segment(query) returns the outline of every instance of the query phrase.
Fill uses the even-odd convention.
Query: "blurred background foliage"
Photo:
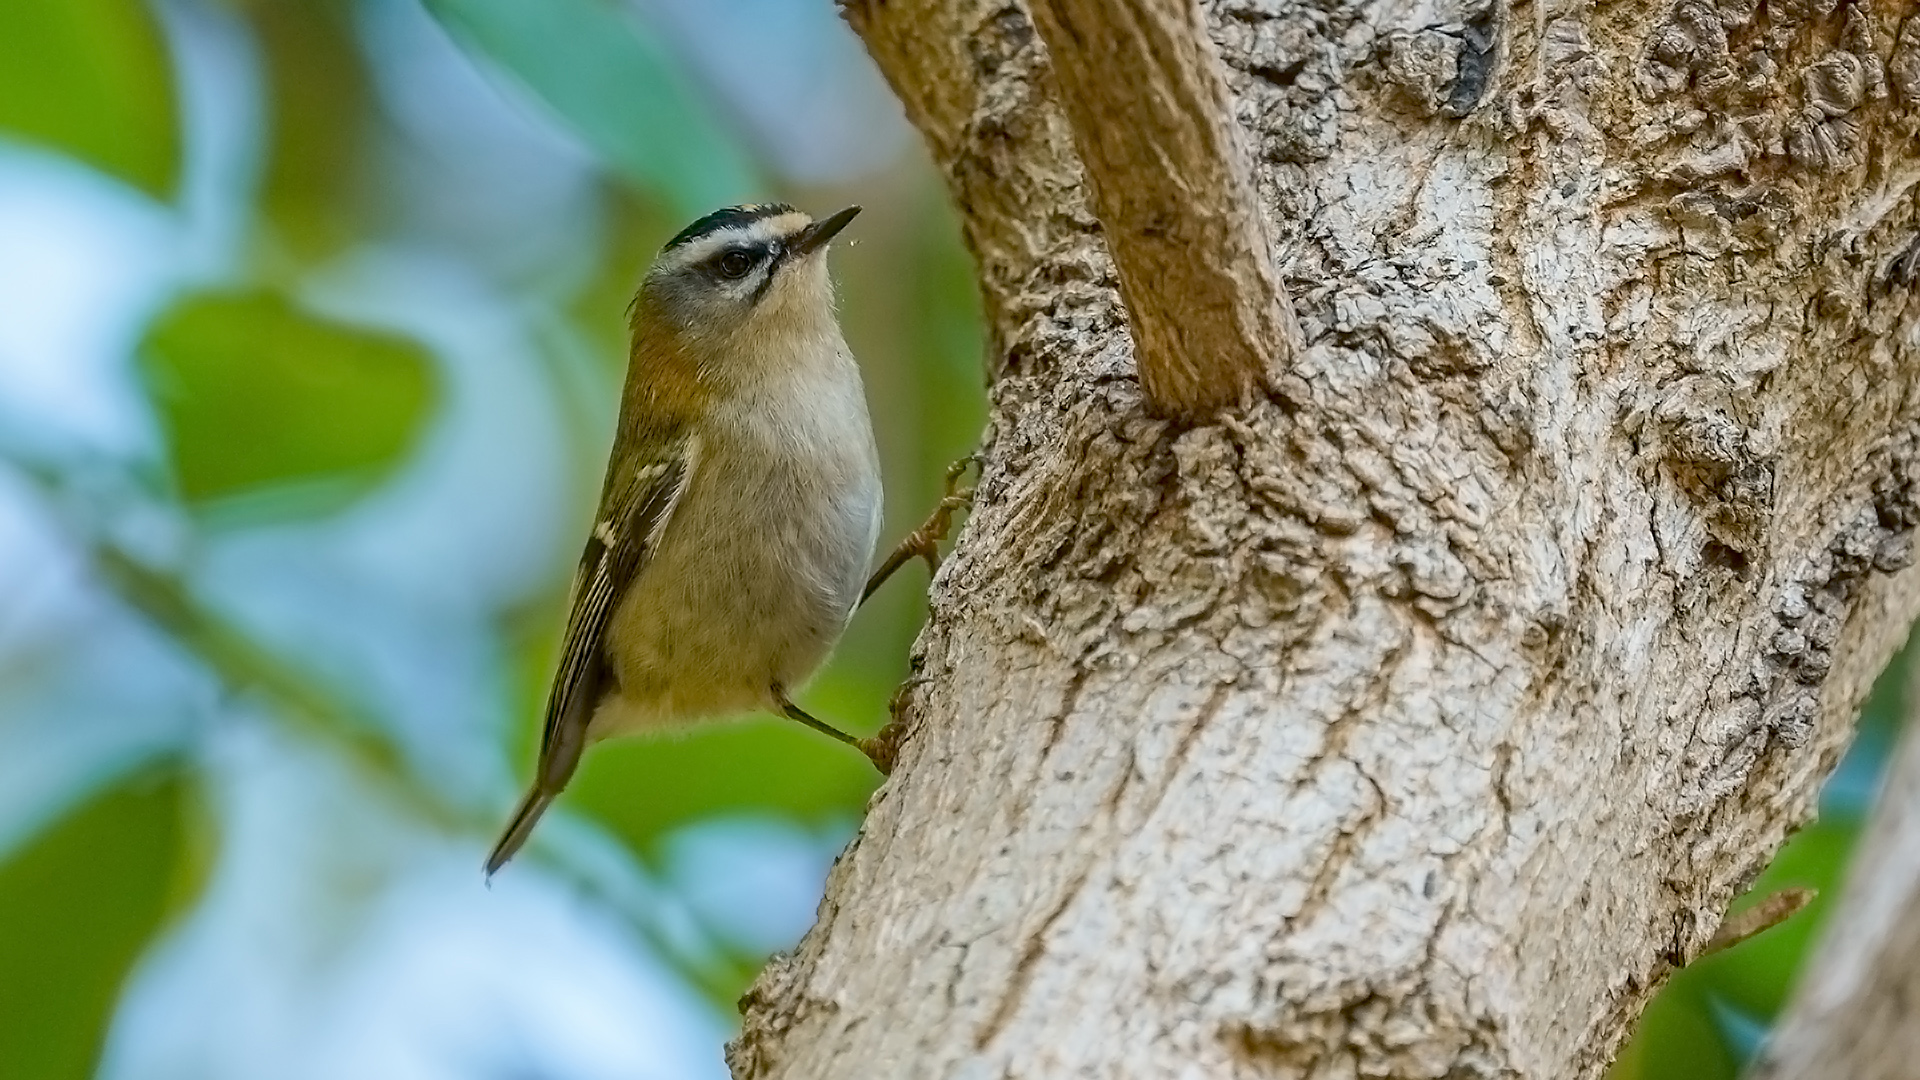
[[[980,331],[970,268],[941,189],[866,56],[823,0],[5,0],[0,28],[0,1078],[717,1077],[735,1000],[769,952],[795,942],[877,778],[860,758],[793,725],[764,718],[598,751],[528,853],[485,889],[478,862],[529,764],[570,572],[598,484],[624,360],[622,312],[639,273],[661,241],[698,212],[749,197],[868,209],[835,255],[850,338],[863,363],[885,463],[891,539],[934,502],[945,463],[972,448],[983,420]],[[1826,894],[1810,915],[1682,973],[1654,1007],[1616,1073],[1624,1079],[1732,1077],[1780,1005],[1840,873],[1903,707],[1887,690],[1826,794],[1821,822],[1798,836],[1755,890],[1813,883]],[[884,591],[803,700],[857,732],[877,728],[922,614],[917,576]]]

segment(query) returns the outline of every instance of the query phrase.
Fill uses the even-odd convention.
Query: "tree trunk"
[[[1910,1080],[1920,1069],[1920,724],[1913,718],[1920,709],[1920,671],[1909,681],[1907,722],[1869,826],[1855,856],[1844,893],[1815,954],[1753,1075],[1753,1080]]]
[[[1920,607],[1909,547],[1920,506],[1920,304],[1915,303],[1920,27],[1909,7],[1709,0],[1474,7],[1358,0],[1213,0],[1201,48],[1142,37],[1144,61],[1087,70],[1086,2],[988,0],[849,0],[842,6],[924,134],[962,212],[992,329],[992,420],[974,514],[936,581],[915,680],[901,699],[899,764],[831,878],[816,927],[753,988],[730,1060],[736,1077],[1530,1077],[1598,1076],[1656,986],[1708,942],[1731,898],[1805,817],[1868,688]],[[1254,392],[1213,414],[1154,389],[1177,318],[1196,273],[1158,272],[1150,259],[1267,259],[1266,240],[1208,246],[1206,223],[1232,219],[1236,168],[1251,180],[1276,272],[1221,272],[1210,280],[1245,311],[1297,313],[1301,346],[1234,351],[1269,360]],[[1130,193],[1122,133],[1182,122],[1130,103],[1200,102],[1219,71],[1243,139],[1142,140],[1139,192],[1192,191],[1142,215],[1104,209]],[[1113,40],[1174,31],[1173,0],[1115,0]],[[1154,332],[1137,364],[1122,289]],[[1194,316],[1200,341],[1262,324]],[[1056,79],[1047,45],[1076,62],[1072,79]]]

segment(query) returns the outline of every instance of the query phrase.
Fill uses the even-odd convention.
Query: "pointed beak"
[[[832,239],[849,224],[862,208],[856,205],[845,209],[813,223],[792,240],[788,249],[789,257],[802,258],[814,252],[825,248]]]

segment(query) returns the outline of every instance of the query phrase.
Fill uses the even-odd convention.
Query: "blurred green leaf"
[[[48,1080],[81,1080],[90,1076],[125,977],[165,917],[181,861],[183,784],[177,775],[147,773],[117,786],[52,827],[0,868],[0,1062],[4,1076]]]
[[[416,343],[386,334],[324,320],[271,293],[200,296],[176,306],[152,331],[142,351],[142,371],[168,437],[172,468],[185,498],[194,504],[298,482],[305,497],[289,509],[313,512],[336,508],[372,487],[398,461],[419,430],[436,393],[430,361]]]
[[[640,851],[652,850],[654,841],[671,829],[714,814],[759,810],[814,822],[843,819],[857,815],[881,779],[862,755],[788,720],[769,718],[737,722],[703,724],[683,735],[606,743],[588,756],[567,797],[575,811],[592,815]],[[864,726],[847,722],[850,729],[864,730]]]
[[[753,168],[706,103],[677,72],[670,53],[641,23],[607,0],[427,0],[427,7],[459,42],[513,75],[558,114],[617,174],[669,203],[680,217],[694,217],[717,204],[746,197],[756,188]]]
[[[164,195],[174,184],[178,157],[174,102],[166,50],[148,5],[138,0],[6,0],[0,4],[0,39],[5,59],[0,65],[0,127],[35,142],[56,148],[157,195]]]
[[[937,460],[926,464],[940,466],[977,446],[986,421],[986,338],[974,262],[961,240],[961,228],[951,204],[943,198],[928,198],[920,218],[913,267],[917,273],[913,302],[922,355],[927,356],[925,376],[933,385],[924,422],[937,425],[943,446]]]
[[[1736,1055],[1726,1044],[1702,988],[1703,979],[1689,978],[1691,971],[1682,971],[1650,1004],[1641,1017],[1636,1032],[1609,1073],[1610,1080],[1735,1080],[1739,1065]]]
[[[351,5],[334,0],[300,0],[294,3],[268,2],[251,4],[250,19],[267,58],[263,71],[270,85],[268,126],[272,151],[265,156],[260,204],[274,227],[273,239],[285,245],[291,254],[317,261],[351,243],[366,227],[375,184],[365,179],[378,155],[371,91],[373,79],[353,30]]]
[[[1714,1021],[1722,1043],[1734,1057],[1740,1070],[1745,1070],[1757,1058],[1770,1032],[1770,1024],[1743,1012],[1717,999],[1710,999],[1707,1004],[1709,1013]]]
[[[616,393],[625,374],[629,328],[625,314],[639,284],[640,277],[665,240],[686,223],[631,189],[617,189],[606,199],[597,237],[603,251],[598,268],[567,304],[571,324],[595,349],[594,359],[605,364],[604,374],[610,386],[596,385],[590,388],[597,398]],[[606,434],[611,434],[611,421],[606,422]]]

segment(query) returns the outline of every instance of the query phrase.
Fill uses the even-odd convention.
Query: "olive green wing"
[[[559,663],[548,700],[539,762],[532,785],[487,861],[490,876],[520,848],[546,808],[569,782],[586,744],[588,722],[607,688],[610,674],[604,646],[607,630],[622,597],[646,564],[653,544],[692,474],[694,444],[686,433],[677,433],[628,452],[611,466],[595,523],[577,569]]]

